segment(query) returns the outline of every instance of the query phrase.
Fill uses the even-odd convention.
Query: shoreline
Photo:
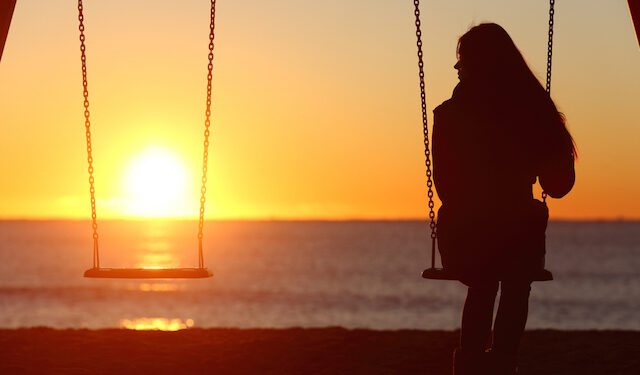
[[[234,374],[418,374],[443,375],[451,373],[451,353],[457,344],[458,332],[410,330],[382,331],[363,329],[346,329],[338,327],[273,329],[193,328],[173,332],[159,331],[137,331],[121,329],[55,329],[44,327],[0,329],[0,374],[27,374],[36,373],[59,374],[186,374],[197,373]],[[571,331],[551,330],[533,330],[525,332],[520,351],[520,375],[537,374],[637,374],[640,369],[640,331],[600,330]]]

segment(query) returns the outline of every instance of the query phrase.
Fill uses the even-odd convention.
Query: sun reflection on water
[[[178,262],[176,258],[169,252],[164,252],[160,253],[157,252],[153,253],[146,253],[142,255],[142,260],[139,260],[138,267],[143,268],[151,268],[149,269],[160,268],[175,267]]]
[[[144,283],[139,285],[139,290],[147,292],[147,291],[158,292],[162,292],[177,291],[178,289],[178,285],[174,284],[162,283]]]
[[[169,242],[164,240],[155,240],[151,241],[147,241],[142,244],[143,248],[148,251],[153,252],[166,252],[171,250]]]
[[[184,322],[178,318],[174,319],[158,318],[145,318],[147,317],[132,320],[126,319],[120,320],[120,327],[125,329],[138,330],[149,330],[172,331],[176,331],[193,327],[194,323],[193,319],[188,319]]]
[[[197,247],[193,249],[196,242],[195,233],[190,237],[190,241],[185,241],[184,234],[186,227],[182,222],[156,219],[152,220],[128,221],[119,222],[112,228],[112,232],[106,237],[112,241],[104,246],[110,249],[109,253],[118,256],[108,263],[115,267],[138,268],[175,268],[192,267],[197,260]]]
[[[126,290],[129,291],[155,292],[168,292],[183,291],[187,290],[186,285],[178,283],[147,282],[140,283],[130,283],[125,286]]]

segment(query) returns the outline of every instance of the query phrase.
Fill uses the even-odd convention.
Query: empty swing
[[[198,230],[198,267],[190,268],[104,268],[100,267],[98,243],[96,204],[93,172],[94,170],[93,163],[89,109],[85,44],[83,6],[82,0],[78,0],[80,43],[83,84],[85,131],[87,147],[87,155],[90,191],[91,213],[93,233],[93,267],[84,272],[84,277],[93,278],[128,278],[132,279],[163,278],[205,278],[213,276],[204,266],[203,253],[203,232],[206,191],[208,155],[210,128],[212,82],[212,68],[214,44],[215,4],[216,0],[211,0],[210,23],[206,104],[202,177]]]
[[[425,152],[425,160],[427,183],[427,190],[429,213],[429,221],[431,245],[431,253],[430,266],[422,272],[422,277],[427,279],[440,280],[459,280],[459,275],[452,271],[446,268],[437,268],[435,262],[435,256],[437,245],[437,237],[434,205],[434,198],[431,162],[431,156],[429,136],[427,122],[426,94],[424,76],[424,68],[421,35],[421,26],[419,4],[419,0],[414,0],[415,10],[415,19],[417,43],[417,50],[418,60],[422,118]],[[554,15],[554,6],[555,0],[550,0],[548,39],[547,69],[546,74],[546,91],[550,94],[551,78],[551,67]],[[554,279],[552,273],[545,269],[541,268],[530,276],[532,281],[546,281]],[[543,190],[542,195],[542,201],[546,208],[546,199],[547,195]]]

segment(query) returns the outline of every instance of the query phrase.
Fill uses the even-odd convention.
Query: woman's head
[[[459,76],[461,80],[492,82],[496,84],[525,80],[533,75],[527,65],[523,57],[506,31],[500,26],[494,23],[483,23],[472,28],[459,38],[457,49],[458,61],[455,68],[459,70]]]
[[[565,126],[564,116],[559,112],[548,94],[528,66],[522,55],[507,32],[500,26],[494,23],[484,23],[473,27],[459,38],[457,49],[458,61],[454,67],[458,70],[458,75],[462,84],[475,88],[473,92],[486,98],[491,97],[498,98],[504,114],[513,117],[517,122],[529,124],[534,127],[526,130],[533,131],[539,131],[543,127],[548,126],[547,130],[540,133],[549,135],[556,140],[561,139],[564,146],[575,156],[575,146],[571,137]]]

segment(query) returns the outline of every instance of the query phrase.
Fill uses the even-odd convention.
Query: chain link
[[[97,220],[94,180],[93,171],[94,173],[92,150],[92,143],[88,91],[86,59],[86,51],[84,30],[85,30],[84,24],[83,5],[82,0],[78,0],[78,14],[80,37],[80,49],[81,53],[83,94],[84,100],[83,104],[84,108],[85,126],[85,132],[87,151],[88,171],[89,175],[90,193],[91,212],[93,235],[93,268],[100,268],[99,262]]]
[[[414,0],[415,11],[414,9],[417,43],[417,50],[420,86],[421,107],[424,143],[424,149],[427,184],[428,192],[427,190],[429,213],[429,219],[430,235],[432,242],[432,267],[434,266],[435,258],[435,248],[436,230],[435,213],[434,209],[435,205],[433,198],[434,197],[431,164],[431,156],[427,118],[426,93],[425,87],[423,53],[422,49],[420,12],[419,5],[419,0]]]
[[[549,17],[548,26],[549,24],[548,35],[548,44],[547,59],[546,82],[546,91],[550,96],[551,84],[552,60],[553,39],[554,15],[555,11],[554,10],[555,0],[550,0]],[[542,194],[542,200],[546,204],[547,194],[543,189]]]
[[[199,259],[199,267],[204,268],[203,253],[203,235],[204,219],[206,195],[206,189],[208,165],[208,158],[209,140],[211,120],[210,119],[211,115],[212,75],[214,53],[214,45],[215,9],[216,0],[211,0],[210,25],[208,62],[206,111],[205,112],[204,149],[203,156],[202,179],[199,216],[198,233]]]

